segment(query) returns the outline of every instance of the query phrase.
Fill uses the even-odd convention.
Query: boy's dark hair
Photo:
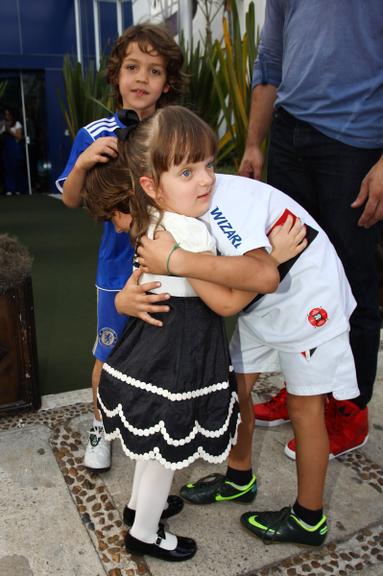
[[[128,141],[118,141],[118,156],[105,163],[99,163],[87,172],[86,180],[81,195],[85,206],[93,217],[99,221],[110,220],[116,211],[132,215],[132,225],[130,233],[133,239],[145,232],[148,228],[150,207],[156,208],[154,201],[140,188],[136,189],[128,160],[130,151]]]
[[[158,108],[174,101],[178,95],[184,93],[187,83],[187,75],[182,70],[184,59],[181,49],[165,26],[161,24],[146,23],[142,23],[128,27],[116,41],[111,51],[108,62],[107,71],[107,81],[113,88],[116,108],[122,108],[123,104],[118,84],[118,78],[121,66],[126,54],[128,45],[136,41],[141,51],[148,53],[154,51],[166,59],[167,82],[170,87],[169,93],[162,94],[157,103]]]

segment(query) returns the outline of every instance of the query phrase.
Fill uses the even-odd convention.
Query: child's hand
[[[117,138],[113,137],[101,137],[93,142],[89,147],[80,154],[76,162],[76,166],[78,169],[86,171],[92,168],[96,163],[106,163],[111,159],[117,157],[118,153],[118,147]]]
[[[268,237],[272,246],[271,256],[280,264],[287,261],[301,253],[307,247],[306,230],[304,225],[298,218],[293,226],[293,216],[288,216],[284,224],[280,226],[276,226],[271,232]]]
[[[140,239],[140,244],[137,250],[138,256],[138,260],[141,269],[145,272],[156,274],[164,275],[168,274],[166,267],[167,258],[175,243],[175,239],[169,232],[163,231],[158,231],[155,235],[155,240],[150,240],[145,236]]]
[[[146,294],[151,290],[160,287],[160,282],[152,282],[139,285],[139,279],[142,274],[141,269],[136,269],[132,274],[121,291],[116,294],[115,301],[116,310],[121,314],[125,314],[130,316],[139,318],[151,325],[160,327],[164,324],[150,315],[159,312],[169,312],[169,306],[155,304],[169,299],[170,295],[165,293],[159,294]]]

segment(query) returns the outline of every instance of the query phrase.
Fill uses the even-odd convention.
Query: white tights
[[[141,541],[149,543],[154,543],[157,539],[158,526],[162,512],[166,506],[168,497],[174,474],[174,471],[166,468],[153,459],[148,461],[137,461],[136,464],[131,497],[128,506],[132,509],[136,511],[134,523],[130,530],[130,534],[135,538]],[[171,549],[175,548],[177,544],[177,538],[173,535],[166,532],[166,540],[162,541],[162,546]]]

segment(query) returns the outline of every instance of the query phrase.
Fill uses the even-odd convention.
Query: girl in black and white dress
[[[117,231],[129,231],[137,240],[143,232],[152,237],[160,229],[170,230],[176,241],[167,259],[168,276],[143,275],[143,282],[161,281],[161,290],[169,293],[170,313],[156,316],[162,323],[161,329],[138,319],[131,319],[119,341],[103,368],[98,397],[107,439],[119,438],[125,453],[136,462],[132,493],[128,506],[133,524],[125,539],[127,551],[137,554],[147,554],[169,560],[186,560],[194,555],[196,548],[194,540],[177,536],[165,531],[159,522],[167,502],[174,471],[186,467],[199,458],[214,464],[224,462],[235,440],[240,419],[234,375],[231,367],[223,320],[218,314],[232,315],[253,299],[254,294],[234,290],[203,281],[171,276],[171,256],[179,246],[194,252],[215,252],[215,244],[205,224],[196,219],[208,210],[215,178],[213,165],[216,147],[215,134],[195,115],[182,108],[172,106],[159,110],[132,130],[125,142],[119,142],[119,157],[99,165],[89,173],[84,194],[85,203],[94,217],[112,219]],[[187,142],[184,136],[186,126],[191,137]]]

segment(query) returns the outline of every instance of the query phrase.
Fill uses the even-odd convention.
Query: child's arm
[[[279,282],[278,265],[300,253],[307,246],[304,237],[304,229],[299,221],[292,226],[292,220],[289,216],[285,223],[276,229],[271,238],[275,245],[273,249],[274,260],[263,250],[254,250],[249,256],[249,253],[242,256],[219,256],[219,258],[214,255],[188,252],[179,248],[172,253],[169,263],[171,274],[208,281],[214,279],[214,283],[236,289],[259,293],[269,293],[275,291]],[[173,236],[167,232],[157,232],[155,241],[143,237],[138,248],[139,263],[144,272],[159,274],[169,274],[166,265],[168,256],[175,243]]]
[[[273,292],[277,288],[279,281],[279,275],[276,262],[263,250],[256,250],[254,255],[232,256],[217,256],[210,254],[189,252],[179,248],[172,253],[169,265],[170,272],[175,275],[209,281],[214,278],[214,283],[241,290],[265,293]],[[142,237],[138,249],[138,261],[144,272],[165,275],[169,273],[166,266],[167,258],[175,243],[173,236],[167,232],[157,232],[155,240],[150,240],[146,237]]]
[[[121,291],[118,292],[115,298],[115,305],[118,313],[139,318],[155,326],[161,327],[163,322],[153,317],[152,314],[169,311],[166,301],[170,297],[168,293],[156,294],[147,294],[151,289],[160,287],[160,282],[138,284],[139,277],[142,272],[137,270],[131,276]],[[255,296],[255,292],[238,290],[200,280],[188,279],[198,294],[206,303],[210,307],[222,316],[230,316],[248,304]],[[183,251],[186,255],[192,255],[199,259],[213,263],[230,260],[231,266],[231,274],[233,274],[234,263],[241,264],[250,270],[252,258],[256,264],[254,268],[259,269],[258,262],[263,262],[273,270],[277,270],[275,261],[262,249],[258,249],[243,256],[223,257],[205,253],[191,253]],[[214,274],[214,267],[208,265],[206,275],[210,277]],[[170,250],[174,244],[174,238],[170,235]],[[227,271],[223,269],[222,278],[226,277]],[[233,284],[239,283],[234,278]],[[275,288],[279,285],[276,281]],[[164,268],[166,273],[166,265]]]
[[[139,278],[143,270],[135,270],[123,288],[117,294],[115,298],[115,305],[118,312],[133,317],[137,317],[146,322],[155,326],[161,327],[164,323],[150,315],[151,314],[170,311],[165,301],[171,297],[168,293],[156,294],[148,294],[153,288],[159,288],[161,284],[158,282],[139,284]],[[202,300],[213,310],[217,313],[223,316],[230,316],[242,309],[255,297],[256,293],[229,288],[206,281],[193,279],[188,280]],[[258,257],[257,251],[248,253],[249,257]],[[206,253],[198,253],[199,256],[209,255]],[[234,260],[239,257],[230,257]]]
[[[117,156],[117,138],[113,137],[103,137],[96,140],[78,156],[75,164],[65,181],[63,188],[63,203],[72,209],[81,205],[81,193],[86,179],[87,171],[91,169],[96,163],[105,163]]]
[[[155,326],[162,326],[162,322],[152,317],[151,314],[170,311],[165,302],[169,297],[167,293],[159,294],[147,294],[151,289],[159,287],[159,283],[138,285],[138,280],[140,275],[140,271],[135,271],[122,289],[117,295],[115,300],[116,308],[120,314],[125,314],[133,317],[137,317]],[[274,258],[277,265],[299,254],[306,246],[307,242],[304,238],[305,227],[300,224],[299,220],[291,227],[292,218],[288,217],[285,223],[274,230],[270,236],[273,247],[272,256],[268,256],[263,250],[254,251],[245,256],[219,257],[218,265],[225,260],[230,264],[233,288],[237,288],[239,281],[233,273],[236,263],[251,264],[251,258],[258,262],[267,258]],[[145,249],[141,250],[150,261],[150,269],[146,264],[144,257],[139,258],[144,271],[160,274],[166,274],[166,259],[175,242],[173,236],[166,232],[160,232],[156,241],[144,239]],[[231,305],[245,306],[255,296],[256,291],[246,291],[234,297],[239,299],[234,303],[233,291],[230,296],[233,300]],[[218,257],[209,254],[191,253],[183,251],[186,256],[192,256],[191,261],[206,258],[206,262],[217,262]],[[169,263],[171,272],[173,270],[173,258],[179,250],[177,249],[172,255]],[[212,269],[210,268],[208,277],[212,278]],[[210,289],[211,285],[207,281],[204,285]],[[203,284],[200,289],[204,289]]]
[[[195,291],[208,307],[221,316],[232,316],[240,311],[254,299],[257,293],[253,291],[248,291],[232,288],[207,281],[193,278],[188,278],[188,280]],[[254,258],[258,260],[260,256],[266,258],[265,263],[270,259],[270,266],[273,267],[275,263],[272,256],[268,256],[264,249],[257,249],[246,254],[246,258]],[[203,253],[197,253],[202,257]],[[221,256],[215,257],[221,260]],[[228,257],[234,259],[239,257]],[[260,252],[264,252],[263,256]]]
[[[122,289],[116,294],[115,301],[115,307],[119,314],[124,314],[132,317],[136,317],[154,326],[161,327],[164,323],[151,315],[155,313],[169,312],[169,306],[165,305],[170,296],[168,293],[150,293],[150,291],[161,286],[161,283],[157,281],[139,284],[139,279],[143,272],[139,269],[135,269],[132,274]],[[164,301],[165,304],[159,304]]]
[[[212,310],[223,316],[230,316],[235,314],[241,310],[255,298],[256,293],[230,288],[201,280],[189,279],[189,282],[197,293]],[[305,228],[298,219],[293,225],[293,220],[290,215],[284,224],[276,228],[270,233],[269,238],[273,248],[270,256],[278,265],[294,257],[302,251],[307,246],[307,241],[305,238]],[[264,249],[259,249],[247,253],[246,256],[254,257],[258,257],[258,251]]]

